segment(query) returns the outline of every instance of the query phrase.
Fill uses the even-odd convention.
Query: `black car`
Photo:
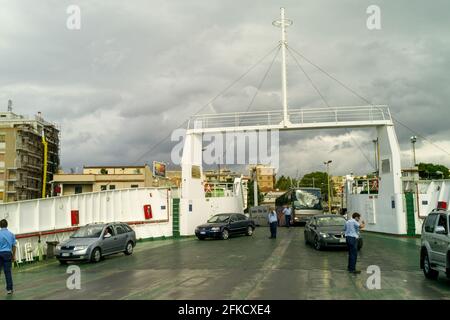
[[[195,233],[199,240],[203,240],[207,238],[215,238],[224,240],[228,239],[230,235],[237,234],[246,234],[247,236],[251,236],[255,229],[255,222],[247,218],[244,214],[236,213],[230,213],[226,214],[218,214],[211,217],[207,222],[207,223],[199,226],[195,229]]]
[[[306,244],[312,244],[316,250],[320,250],[326,247],[346,247],[346,241],[344,231],[344,226],[347,220],[343,217],[338,215],[316,215],[309,220],[305,226],[304,235]],[[362,237],[358,237],[358,250],[362,248],[363,242]]]

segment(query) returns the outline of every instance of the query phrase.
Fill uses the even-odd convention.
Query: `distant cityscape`
[[[9,99],[7,112],[0,112],[0,203],[49,197],[122,189],[150,187],[164,187],[177,188],[181,187],[181,169],[165,170],[163,176],[155,175],[153,167],[146,163],[137,166],[125,164],[112,166],[110,165],[84,166],[81,172],[64,172],[60,165],[60,130],[58,126],[45,120],[40,111],[31,119],[13,112],[12,103]],[[256,178],[262,206],[275,204],[275,199],[292,187],[311,187],[321,189],[324,201],[328,201],[328,177],[326,172],[312,172],[300,177],[277,176],[275,168],[262,164],[250,164],[242,173],[220,166],[213,170],[204,170],[202,178],[206,196],[219,196],[224,195],[236,178],[241,178],[244,195],[244,208],[248,208],[248,200],[254,196],[249,194],[250,186]],[[417,167],[402,170],[404,181],[419,179],[434,178],[441,173],[441,178],[447,178],[450,174],[445,166],[426,164],[421,164]],[[342,198],[345,180],[345,176],[335,176],[330,173],[330,203],[334,212],[342,207]],[[354,177],[357,185],[362,190],[376,190],[376,173]]]

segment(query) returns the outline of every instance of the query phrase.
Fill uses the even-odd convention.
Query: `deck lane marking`
[[[245,285],[236,287],[230,295],[230,299],[253,299],[257,298],[257,293],[261,291],[262,287],[262,283],[267,279],[274,269],[275,270],[279,266],[283,256],[284,256],[290,243],[292,239],[293,234],[286,234],[290,238],[285,238],[281,240],[270,256],[265,262],[257,274],[249,281]]]

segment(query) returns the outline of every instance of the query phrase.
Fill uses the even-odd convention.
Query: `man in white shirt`
[[[278,224],[277,214],[274,207],[270,207],[270,212],[268,216],[268,220],[270,227],[271,236],[268,238],[272,239],[276,239],[277,228]]]
[[[351,273],[358,274],[362,272],[356,269],[357,256],[358,250],[358,246],[359,230],[365,227],[364,221],[360,222],[361,215],[356,212],[352,214],[352,219],[348,220],[345,225],[344,228],[347,245],[349,254],[348,259],[348,271]]]
[[[285,204],[283,211],[285,217],[285,221],[286,227],[290,228],[291,216],[291,208],[286,205]]]

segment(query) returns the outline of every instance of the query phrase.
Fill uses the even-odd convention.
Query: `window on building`
[[[115,185],[110,185],[109,188],[109,190],[115,190],[116,189]]]
[[[106,191],[107,190],[107,186],[105,185],[101,185],[101,191]]]
[[[75,194],[79,194],[82,193],[82,186],[80,185],[75,185]]]
[[[384,174],[389,173],[391,172],[390,161],[389,159],[386,159],[382,160],[382,173]]]
[[[135,184],[131,185],[131,188],[138,188],[139,186]]]

